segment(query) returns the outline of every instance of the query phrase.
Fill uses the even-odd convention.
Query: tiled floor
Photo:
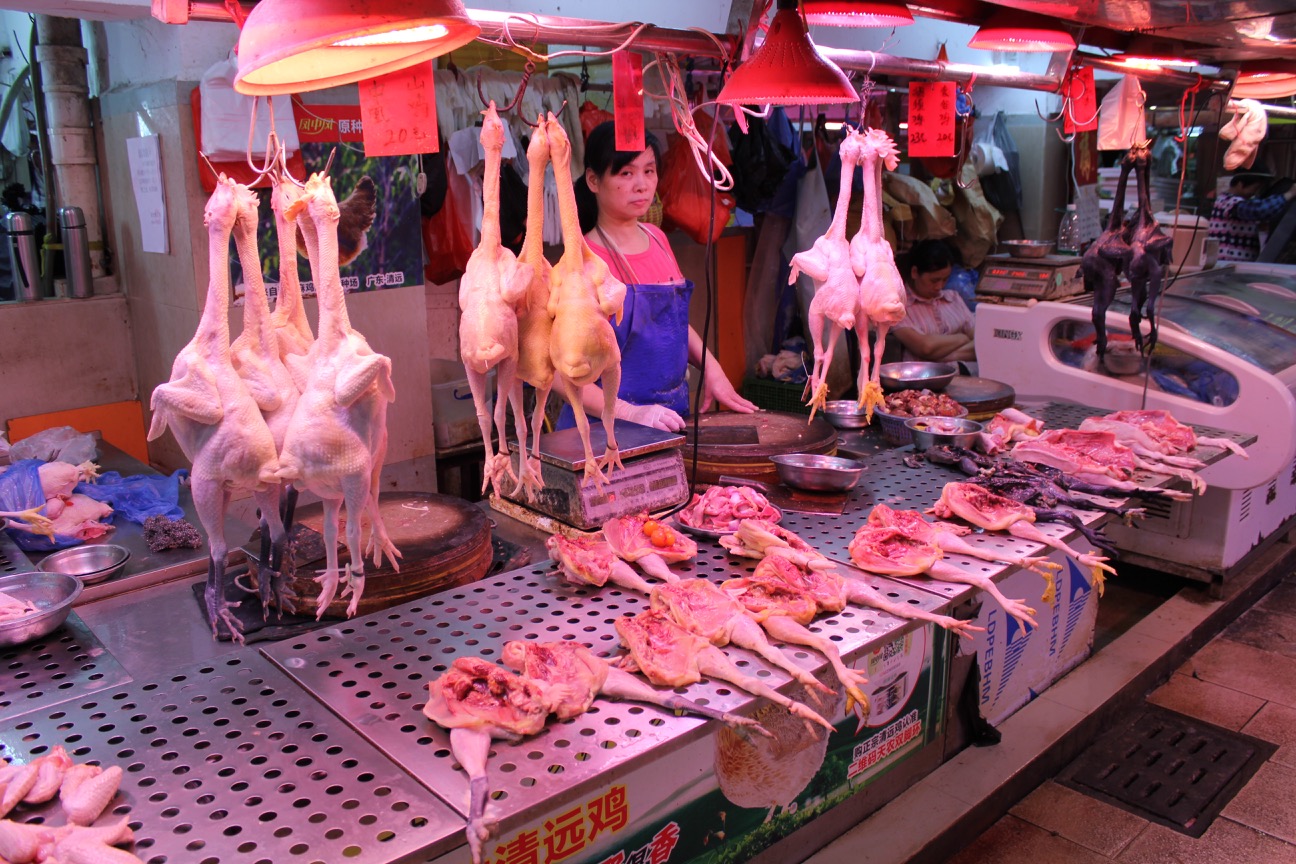
[[[1201,838],[1190,838],[1048,780],[952,859],[948,864],[1012,864],[1047,861],[1065,864],[1296,864],[1296,578],[1293,574],[1190,659],[1167,682],[1147,697],[1155,704],[1278,744],[1280,748],[1228,805]]]

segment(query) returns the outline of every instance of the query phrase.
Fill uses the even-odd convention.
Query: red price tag
[[[909,90],[908,151],[909,157],[949,157],[955,155],[956,85],[952,82],[931,82],[927,83],[911,83]]]
[[[616,150],[638,152],[645,150],[644,123],[644,104],[642,58],[640,54],[624,50],[612,55],[615,142]]]
[[[360,82],[359,86],[364,148],[366,157],[404,155],[437,152],[439,148],[437,116],[432,62],[428,61],[390,74]]]
[[[1066,108],[1063,113],[1064,133],[1069,135],[1077,132],[1096,130],[1098,123],[1098,108],[1093,67],[1083,66],[1073,70],[1064,89]]]

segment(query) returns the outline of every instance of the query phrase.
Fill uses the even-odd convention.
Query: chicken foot
[[[0,512],[0,520],[9,519],[23,520],[26,524],[21,524],[5,521],[0,527],[9,527],[48,537],[52,540],[54,536],[53,521],[39,512],[45,505],[27,509],[28,510]]]
[[[799,667],[781,651],[769,642],[757,621],[744,612],[740,617],[736,617],[728,639],[735,645],[752,650],[772,664],[782,669],[811,691],[819,691],[825,693],[834,692],[816,679],[812,673]]]
[[[1071,555],[1083,566],[1089,568],[1091,585],[1095,586],[1100,597],[1104,594],[1105,573],[1116,574],[1115,568],[1106,563],[1109,558],[1092,553],[1082,554],[1064,542],[1049,537],[1040,531],[1035,524],[1026,520],[1018,520],[1010,525],[1007,530],[1013,536],[1047,545]]]
[[[674,693],[659,691],[624,669],[609,665],[607,676],[599,694],[614,699],[644,702],[658,705],[671,711],[689,713],[717,720],[737,729],[748,729],[767,737],[773,737],[771,733],[755,720],[704,706]]]
[[[807,706],[788,697],[774,690],[759,680],[741,672],[724,653],[714,646],[706,645],[700,649],[696,657],[698,669],[703,675],[727,681],[743,689],[781,705],[794,715],[800,717],[808,723],[815,723],[830,731],[835,731],[831,723]]]
[[[492,832],[485,820],[485,810],[489,794],[489,780],[486,768],[492,737],[489,730],[482,728],[457,727],[450,730],[449,736],[452,753],[470,779],[469,798],[469,812],[466,834],[473,862],[482,862],[483,843],[490,838]]]
[[[989,577],[965,572],[945,562],[938,561],[927,570],[926,574],[941,581],[952,582],[971,585],[988,593],[999,603],[1006,612],[1024,625],[1039,627],[1034,617],[1036,610],[1026,605],[1023,600],[1009,599],[1003,594]]]
[[[869,681],[866,677],[845,665],[837,648],[831,641],[813,632],[805,626],[786,615],[769,615],[760,622],[769,636],[787,643],[803,645],[818,651],[826,657],[849,696],[862,707],[865,716],[869,713],[870,701],[859,687]]]
[[[485,497],[493,484],[498,492],[503,488],[502,481],[505,474],[515,482],[517,478],[506,455],[498,455],[492,445],[492,412],[487,403],[488,385],[487,372],[480,372],[465,363],[465,369],[470,385],[477,419],[482,436],[485,455],[481,493]],[[493,411],[494,427],[499,430],[500,450],[506,452],[506,445],[504,433],[507,406],[504,401],[497,399]],[[503,374],[501,369],[496,375]]]

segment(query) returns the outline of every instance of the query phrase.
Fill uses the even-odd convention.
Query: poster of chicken
[[[348,293],[423,284],[423,258],[417,185],[418,163],[415,156],[366,158],[363,148],[359,105],[306,105],[293,103],[306,175],[323,170],[332,152],[333,158],[328,173],[340,208],[339,233],[339,262],[344,290]],[[261,193],[258,243],[266,289],[271,301],[276,297],[280,275],[279,255],[269,194]],[[314,288],[303,242],[299,240],[298,270],[304,295],[313,296]],[[233,284],[236,298],[243,297],[242,271],[235,260]]]

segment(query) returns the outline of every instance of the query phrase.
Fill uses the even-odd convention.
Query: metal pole
[[[1232,85],[1231,80],[1206,78],[1193,73],[1163,69],[1154,69],[1132,68],[1112,58],[1077,51],[1074,55],[1075,62],[1098,69],[1132,75],[1141,80],[1191,87],[1201,80],[1206,82],[1205,87],[1210,90],[1221,91],[1229,89]]]

